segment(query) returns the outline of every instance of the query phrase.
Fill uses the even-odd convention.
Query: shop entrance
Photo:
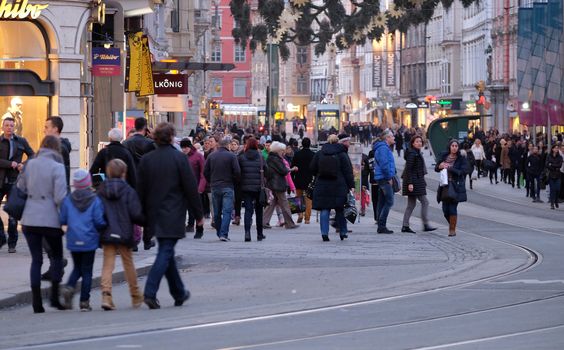
[[[44,122],[50,114],[50,97],[54,95],[54,83],[49,80],[48,40],[42,29],[34,21],[18,20],[0,21],[0,118],[13,117],[16,121],[16,134],[27,139],[31,147],[36,151],[43,137]]]

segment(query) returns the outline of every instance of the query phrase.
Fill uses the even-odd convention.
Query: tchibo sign
[[[50,5],[46,4],[29,4],[27,0],[16,0],[12,2],[8,2],[8,0],[1,0],[0,5],[0,19],[24,19],[28,18],[33,19],[37,19],[41,15],[41,11],[45,9]]]
[[[153,74],[154,94],[169,95],[188,94],[188,75],[184,74]]]

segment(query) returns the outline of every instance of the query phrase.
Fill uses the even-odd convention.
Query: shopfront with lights
[[[6,0],[0,2],[0,115],[3,119],[9,117],[15,119],[16,123],[15,133],[26,138],[33,149],[37,151],[44,136],[44,121],[51,116],[60,116],[64,123],[63,136],[70,140],[73,151],[71,155],[71,167],[75,168],[87,162],[86,148],[88,131],[88,125],[85,118],[87,107],[85,88],[88,74],[85,62],[86,30],[90,13],[89,4],[85,2],[50,1],[46,0],[34,1]]]

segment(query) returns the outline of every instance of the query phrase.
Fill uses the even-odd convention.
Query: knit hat
[[[92,182],[91,177],[89,172],[83,169],[79,169],[77,170],[76,170],[73,176],[73,186],[76,190],[89,188],[92,186]]]
[[[343,143],[349,141],[350,141],[350,139],[349,135],[348,135],[344,133],[338,135],[339,143]]]

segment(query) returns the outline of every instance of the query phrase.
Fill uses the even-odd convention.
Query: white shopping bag
[[[447,186],[448,184],[448,173],[447,169],[442,169],[440,172],[440,186]]]

